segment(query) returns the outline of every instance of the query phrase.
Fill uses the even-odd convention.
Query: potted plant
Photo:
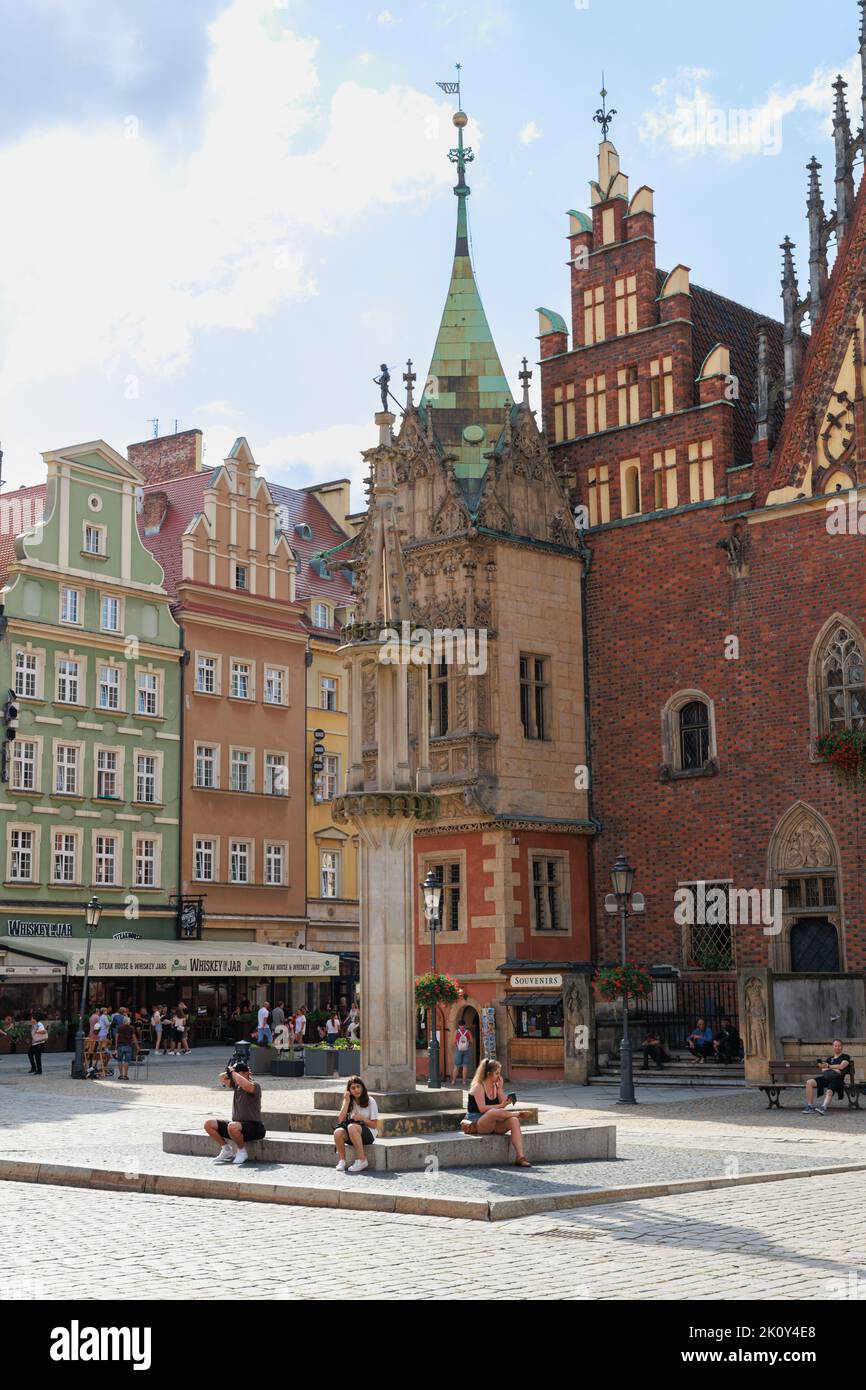
[[[650,975],[640,967],[627,963],[620,966],[606,967],[598,969],[593,980],[595,992],[598,998],[605,1002],[612,1002],[621,997],[650,998],[653,986],[653,981]]]
[[[360,1063],[360,1044],[341,1037],[334,1045],[333,1050],[337,1055],[337,1075],[344,1077],[348,1077],[356,1074]]]
[[[866,732],[861,730],[843,729],[819,737],[816,743],[816,754],[819,760],[829,763],[835,770],[841,779],[851,786],[862,785],[866,779]]]
[[[272,1047],[265,1045],[260,1045],[253,1043],[250,1048],[249,1059],[250,1072],[254,1075],[261,1075],[270,1074],[272,1065],[276,1054]]]
[[[304,1044],[304,1076],[329,1077],[336,1073],[337,1049],[321,1044]]]

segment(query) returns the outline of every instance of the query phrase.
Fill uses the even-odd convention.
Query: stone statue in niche
[[[767,1012],[765,994],[763,983],[759,977],[751,977],[746,983],[744,991],[746,1018],[746,1050],[749,1055],[768,1056],[767,1043]]]

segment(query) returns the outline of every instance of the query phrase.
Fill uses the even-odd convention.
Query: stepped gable
[[[137,513],[137,523],[141,539],[161,566],[165,576],[165,586],[172,599],[177,598],[177,587],[182,578],[182,556],[181,537],[192,519],[203,510],[203,496],[216,470],[208,470],[170,481],[155,483],[143,489],[145,508]],[[146,510],[150,510],[147,501],[163,493],[167,504],[158,530],[148,531],[146,524]]]

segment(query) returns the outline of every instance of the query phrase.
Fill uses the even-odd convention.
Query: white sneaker
[[[234,1165],[241,1165],[247,1162],[249,1157],[248,1152],[245,1148],[239,1149],[233,1160]]]
[[[340,1159],[336,1166],[336,1171],[341,1172],[346,1171],[347,1165],[345,1159]]]
[[[356,1160],[351,1164],[347,1170],[350,1173],[358,1173],[369,1167],[368,1162],[365,1158],[361,1160]]]
[[[232,1162],[235,1156],[236,1150],[234,1145],[228,1143],[223,1146],[215,1160],[216,1163],[224,1164]]]

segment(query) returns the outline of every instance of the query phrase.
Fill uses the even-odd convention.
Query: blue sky
[[[729,0],[721,9],[684,0],[463,0],[171,0],[75,0],[2,1],[0,15],[5,80],[0,85],[0,427],[7,487],[41,480],[41,451],[101,436],[120,449],[150,433],[149,419],[204,429],[208,463],[217,463],[242,433],[268,475],[292,485],[363,473],[357,451],[373,442],[374,374],[385,359],[398,379],[407,355],[426,371],[449,278],[456,209],[448,153],[452,104],[435,87],[462,61],[469,141],[475,149],[469,209],[476,271],[494,336],[515,390],[520,357],[536,355],[537,304],[568,313],[565,210],[586,207],[599,133],[593,122],[602,68],[616,115],[611,132],[633,192],[643,182],[654,188],[659,265],[688,264],[694,281],[778,317],[779,242],[787,231],[797,243],[801,285],[806,279],[805,163],[814,151],[823,163],[828,209],[832,202],[831,80],[840,69],[848,75],[851,116],[859,124],[858,9],[853,0],[833,0],[833,21],[815,38],[812,0]]]

